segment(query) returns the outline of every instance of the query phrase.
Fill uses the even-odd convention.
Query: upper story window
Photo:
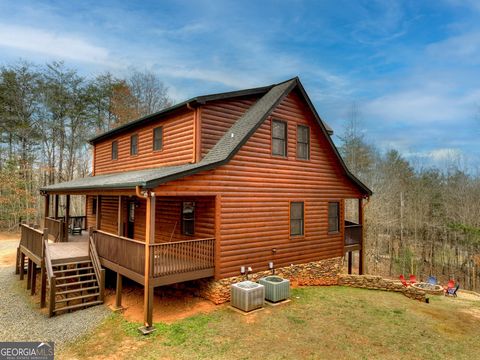
[[[340,228],[339,217],[339,202],[330,202],[328,205],[328,232],[331,233],[339,232]]]
[[[194,235],[195,231],[195,202],[183,202],[182,205],[182,234],[187,235]]]
[[[153,129],[153,149],[154,151],[159,150],[161,150],[163,146],[163,127],[161,126]]]
[[[138,153],[138,134],[135,134],[130,137],[130,155],[137,155]]]
[[[290,202],[290,236],[300,236],[304,235],[304,202]]]
[[[272,120],[272,155],[286,157],[287,155],[287,123],[283,121],[277,120]]]
[[[309,160],[310,156],[310,128],[307,126],[302,125],[298,125],[297,128],[297,159]]]
[[[116,140],[112,142],[111,147],[111,159],[113,160],[117,160],[118,158],[118,141]]]

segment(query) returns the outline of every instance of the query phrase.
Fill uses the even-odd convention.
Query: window
[[[161,150],[163,146],[163,127],[158,127],[153,129],[153,149],[154,151],[159,150]]]
[[[117,160],[118,158],[118,141],[113,141],[111,147],[111,159],[113,160]]]
[[[290,202],[290,236],[299,236],[304,235],[304,202]]]
[[[137,155],[138,153],[138,134],[135,134],[131,136],[130,141],[130,155]]]
[[[182,205],[182,234],[187,235],[194,235],[195,219],[195,202],[183,202]]]
[[[337,232],[339,232],[339,202],[330,202],[328,208],[328,232],[332,233]]]
[[[300,159],[309,160],[310,154],[310,129],[308,126],[298,125],[297,128],[297,159]]]
[[[97,211],[97,198],[93,198],[92,201],[92,215],[96,215]]]
[[[287,140],[287,126],[286,122],[277,120],[272,120],[272,155],[281,156],[286,157],[287,155],[286,138]]]

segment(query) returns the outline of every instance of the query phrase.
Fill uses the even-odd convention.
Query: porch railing
[[[201,239],[164,243],[150,244],[151,263],[150,276],[156,278],[164,276],[185,273],[214,268],[214,258],[215,238],[207,238]],[[92,237],[99,257],[134,272],[139,275],[143,276],[145,269],[145,243],[143,242],[108,233],[100,230],[93,230]]]
[[[53,236],[54,238],[54,242],[59,242],[64,241],[64,228],[65,230],[63,218],[56,219],[48,217],[46,218],[45,219],[45,227],[49,229],[49,234]]]
[[[135,240],[115,235],[99,230],[93,230],[93,239],[95,243],[97,251],[99,257],[121,266],[137,273],[138,274],[144,274],[145,258],[145,243],[140,241]]]
[[[151,245],[152,264],[152,269],[151,276],[157,277],[207,269],[214,267],[214,238],[201,239],[165,243],[157,243]]]
[[[363,225],[350,223],[345,225],[345,246],[356,245],[357,245],[361,244],[362,240],[362,226]]]
[[[21,234],[20,245],[27,249],[27,250],[40,259],[42,259],[43,236],[43,232],[39,230],[25,224],[21,224]]]

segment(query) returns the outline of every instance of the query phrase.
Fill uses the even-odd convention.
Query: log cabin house
[[[145,287],[144,307],[145,332],[152,326],[153,288],[160,286],[203,278],[213,281],[239,276],[242,267],[250,267],[256,272],[314,262],[348,255],[350,272],[353,251],[360,251],[359,272],[363,271],[363,202],[372,192],[347,169],[331,138],[333,132],[317,113],[299,79],[294,78],[284,82],[264,87],[197,97],[101,134],[90,140],[93,150],[92,176],[45,187],[41,190],[45,198],[45,217],[44,230],[23,224],[17,270],[23,279],[25,259],[28,259],[27,277],[33,292],[37,265],[41,268],[42,290],[42,306],[46,306],[46,293],[49,288],[49,314],[100,303],[103,295],[104,267],[117,273],[116,306],[121,306],[122,277],[128,277]],[[70,217],[70,196],[85,196],[85,215]],[[356,200],[356,220],[347,222],[345,212],[347,198]],[[69,230],[87,234],[85,242],[74,241],[77,235],[69,234]],[[71,284],[81,285],[79,294]]]

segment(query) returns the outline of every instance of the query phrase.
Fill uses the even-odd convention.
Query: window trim
[[[288,158],[288,122],[285,120],[280,119],[276,118],[272,118],[271,120],[270,129],[271,134],[270,139],[271,149],[270,154],[272,157],[284,159]],[[281,140],[283,140],[278,138],[274,138],[273,133],[273,126],[274,122],[279,122],[284,124],[285,126],[285,131],[284,136],[285,138],[283,139],[284,143],[285,154],[284,155],[274,154],[273,151],[274,150],[273,145],[274,139]]]
[[[311,157],[311,130],[310,126],[303,124],[297,124],[296,131],[296,158],[297,160],[306,161],[310,161]],[[306,143],[299,143],[302,144],[306,144],[307,146],[307,157],[305,158],[301,158],[300,159],[298,150],[299,138],[299,128],[302,128],[300,127],[308,129],[308,138]]]
[[[290,200],[289,203],[289,236],[290,238],[301,239],[305,237],[305,201],[303,200]],[[291,224],[292,220],[291,214],[292,206],[293,203],[301,203],[302,205],[302,232],[301,234],[293,235],[292,232],[292,228]],[[296,219],[294,220],[298,220],[300,219]]]
[[[139,137],[138,133],[135,133],[130,136],[130,156],[138,156],[139,152]],[[133,148],[132,147],[133,142],[132,141],[133,138],[136,138],[136,151],[134,154],[132,151]]]
[[[164,136],[163,125],[161,125],[154,127],[152,130],[152,151],[156,152],[160,152],[163,151],[164,143]],[[161,145],[159,149],[155,149],[155,130],[157,129],[161,129]]]
[[[118,140],[113,140],[111,143],[111,160],[118,160]],[[114,145],[115,147],[115,157],[114,154]]]
[[[339,200],[329,200],[327,204],[327,230],[328,234],[339,234],[341,231],[341,221],[340,217],[341,207],[341,201]],[[334,203],[338,204],[337,211],[337,230],[330,230],[330,204],[334,204]]]
[[[195,236],[195,225],[196,209],[195,211],[196,206],[195,201],[182,200],[181,204],[180,213],[181,227],[181,231],[182,235],[187,236]],[[184,221],[186,221],[184,218],[184,204],[186,203],[193,203],[193,219],[188,219],[188,221],[192,221],[193,223],[193,230],[192,234],[187,234],[185,231],[185,225]]]

